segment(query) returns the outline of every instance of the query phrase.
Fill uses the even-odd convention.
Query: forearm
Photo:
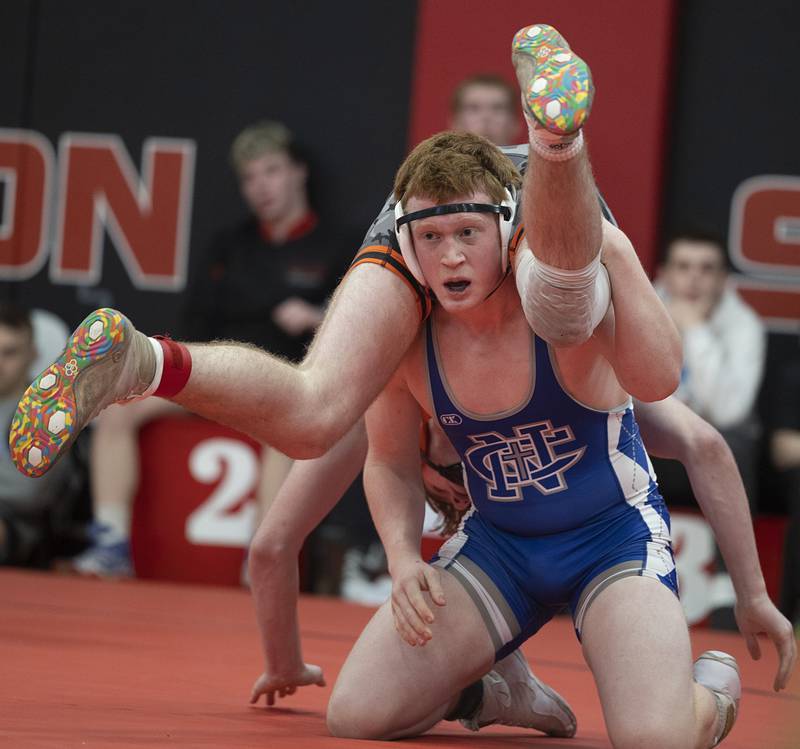
[[[251,589],[265,662],[265,671],[276,676],[289,676],[303,667],[303,660],[298,615],[299,577],[297,555],[287,556],[283,559],[274,561],[269,574],[264,574],[251,577]]]
[[[368,460],[364,475],[366,495],[372,517],[386,552],[390,573],[394,564],[409,556],[420,555],[421,542],[425,502],[421,483],[403,477],[393,469],[385,465],[372,463]]]
[[[338,501],[361,469],[366,451],[366,434],[361,420],[334,448],[321,458],[296,462],[257,531],[251,544],[250,555],[251,589],[268,672],[279,674],[288,673],[303,666],[297,612],[299,585],[298,556],[305,539]]]
[[[767,593],[760,565],[746,493],[732,454],[720,436],[713,446],[695,452],[695,459],[684,462],[697,501],[714,534],[739,600],[748,601]]]
[[[800,467],[800,430],[790,429],[779,429],[772,435],[771,446],[771,452],[773,463],[777,469],[783,471],[793,469]]]

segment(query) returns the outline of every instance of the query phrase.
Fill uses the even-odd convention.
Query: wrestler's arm
[[[791,624],[781,615],[768,596],[758,557],[746,493],[731,451],[718,431],[673,396],[661,402],[636,404],[635,409],[638,424],[649,453],[678,460],[685,466],[696,499],[714,534],[736,591],[737,600],[735,613],[740,631],[745,638],[751,655],[757,659],[761,656],[756,634],[764,633],[772,640],[778,652],[780,661],[774,684],[776,691],[785,687],[796,660],[796,645]]]
[[[299,582],[298,555],[305,539],[338,501],[362,468],[366,451],[366,433],[361,419],[352,430],[331,450],[320,458],[295,463],[255,534],[249,549],[249,569],[252,593],[265,661],[265,670],[253,685],[250,702],[255,704],[263,693],[268,705],[274,705],[275,696],[283,697],[294,693],[299,686],[325,683],[322,671],[318,666],[303,662],[297,611]]]
[[[438,570],[424,563],[421,554],[421,542],[425,505],[418,445],[418,436],[421,422],[419,406],[405,385],[402,374],[398,373],[371,406],[366,415],[369,446],[364,472],[364,484],[371,513],[385,549],[393,582],[392,607],[396,629],[410,645],[423,645],[432,635],[429,625],[435,618],[421,593],[427,589],[436,605],[445,605]]]
[[[611,303],[614,319],[612,348],[614,369],[620,383],[625,390],[640,401],[653,401],[662,400],[673,393],[679,382],[682,363],[682,345],[677,329],[643,269],[633,246],[625,234],[604,219],[603,230],[602,261],[608,273],[611,289]]]

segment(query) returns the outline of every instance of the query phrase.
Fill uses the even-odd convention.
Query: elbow
[[[697,418],[694,422],[687,443],[687,456],[704,456],[712,464],[721,464],[730,452],[727,444],[719,431],[707,421]]]
[[[251,544],[248,553],[248,568],[250,579],[254,581],[265,578],[288,566],[296,564],[299,549],[285,539],[278,536],[273,537],[266,534],[256,536]]]

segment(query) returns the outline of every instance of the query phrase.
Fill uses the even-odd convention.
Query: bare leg
[[[665,586],[650,578],[630,577],[614,582],[600,594],[587,613],[582,633],[584,654],[595,678],[610,739],[615,749],[638,749],[645,746],[654,749],[707,749],[711,746],[718,713],[711,691],[693,682],[691,650],[687,626],[679,601]]]
[[[168,414],[183,413],[183,408],[158,397],[123,405],[112,405],[96,420],[90,448],[90,478],[95,517],[102,523],[110,526],[123,535],[129,535],[133,499],[139,483],[139,455],[138,436],[140,428],[149,421]]]
[[[256,515],[254,527],[258,526],[274,502],[293,465],[292,459],[279,451],[265,446],[262,452],[260,473],[256,493]]]
[[[437,609],[436,621],[432,624],[433,637],[425,646],[413,648],[401,639],[394,626],[390,603],[384,604],[367,626],[348,657],[340,673],[328,706],[328,728],[334,736],[363,739],[392,739],[416,735],[428,729],[444,717],[455,704],[463,688],[476,681],[491,668],[494,654],[491,640],[479,612],[467,593],[451,575],[442,574],[442,584],[448,605]]]
[[[587,152],[585,146],[577,155],[567,161],[555,162],[542,158],[533,148],[529,148],[529,163],[525,178],[523,213],[529,245],[537,258],[548,265],[571,270],[585,267],[598,255],[602,242],[602,218]]]
[[[298,368],[252,347],[232,344],[189,345],[193,362],[190,380],[174,400],[194,412],[246,432],[295,458],[309,458],[321,455],[349,430],[389,379],[417,332],[419,321],[414,295],[397,276],[377,266],[364,264],[353,269],[340,286],[305,361]]]

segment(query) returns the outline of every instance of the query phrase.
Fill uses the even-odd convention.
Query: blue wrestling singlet
[[[657,578],[677,594],[677,582],[670,543],[668,511],[658,491],[652,466],[639,434],[630,399],[618,409],[604,412],[578,403],[561,387],[548,344],[533,334],[533,371],[529,395],[518,408],[492,415],[477,415],[458,405],[440,367],[434,326],[429,318],[426,333],[427,370],[434,414],[462,459],[466,487],[474,505],[457,532],[441,549],[434,563],[454,574],[469,592],[484,617],[501,659],[564,607],[570,607],[578,634],[591,601],[605,586],[618,578],[633,575]]]

